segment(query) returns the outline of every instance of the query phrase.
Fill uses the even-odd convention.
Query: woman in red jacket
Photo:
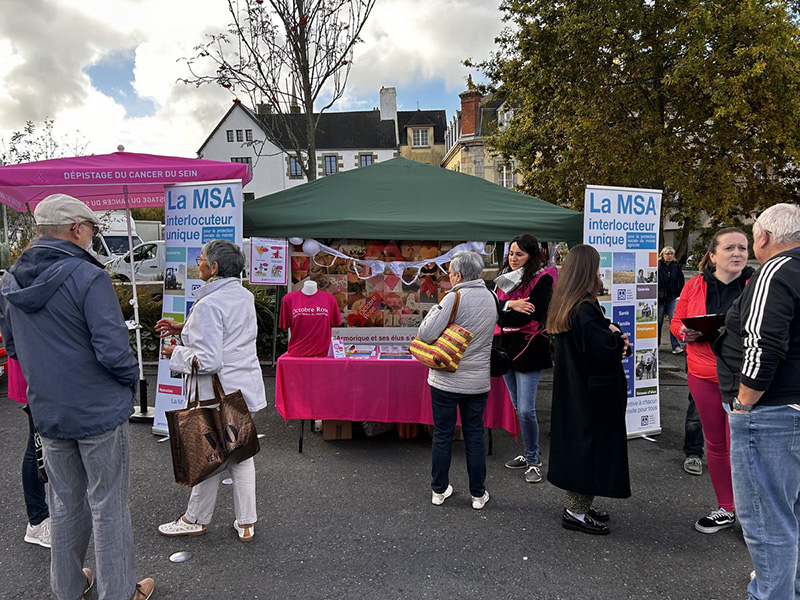
[[[708,467],[719,508],[695,522],[695,528],[702,533],[713,533],[732,526],[735,522],[734,502],[731,478],[730,453],[730,438],[727,416],[722,405],[716,368],[716,359],[711,349],[712,340],[704,338],[700,332],[687,328],[682,322],[682,318],[714,314],[725,314],[742,291],[753,271],[746,263],[748,256],[748,241],[745,233],[737,228],[723,228],[714,235],[699,266],[700,274],[690,279],[681,292],[670,327],[672,334],[687,343],[688,386],[697,406],[706,443]]]

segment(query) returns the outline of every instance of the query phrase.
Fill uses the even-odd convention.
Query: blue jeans
[[[503,377],[508,389],[510,398],[518,417],[525,449],[524,454],[526,461],[530,464],[537,464],[540,458],[539,437],[539,427],[536,415],[536,397],[541,371],[519,372],[512,369]]]
[[[678,299],[675,298],[658,303],[658,345],[661,346],[661,326],[664,322],[664,316],[665,314],[669,315],[669,319],[667,322],[667,329],[669,329],[669,325],[675,313],[675,307],[678,306]],[[673,350],[681,347],[681,343],[679,339],[674,336],[670,330],[669,335],[669,340]]]
[[[46,497],[45,485],[39,478],[34,439],[34,426],[30,412],[25,404],[25,410],[27,414],[29,429],[28,440],[22,463],[22,483],[28,521],[32,525],[37,525],[49,517],[49,512]]]
[[[757,577],[748,586],[748,598],[754,600],[787,600],[800,598],[800,574],[798,545],[800,538],[800,412],[787,406],[756,406],[748,413],[734,413],[725,405],[728,412],[731,437],[731,459],[734,494],[737,512]]]
[[[86,585],[86,577],[82,571],[90,537],[94,533],[96,576],[99,600],[124,600],[132,597],[136,586],[132,529],[128,502],[129,488],[129,431],[127,421],[114,429],[99,435],[76,440],[42,438],[45,452],[45,467],[50,483],[51,534],[51,585],[58,600],[74,600],[80,597]]]
[[[434,433],[432,445],[432,490],[437,493],[443,493],[449,485],[449,471],[451,460],[453,439],[457,418],[457,410],[460,414],[465,445],[466,461],[471,496],[478,497],[484,496],[486,471],[483,415],[489,393],[469,395],[447,392],[430,386],[434,427]]]
[[[685,434],[683,450],[686,456],[695,455],[702,458],[704,453],[704,437],[702,425],[692,394],[689,392],[687,410],[685,420]]]

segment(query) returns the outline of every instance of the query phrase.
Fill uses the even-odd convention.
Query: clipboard
[[[713,340],[719,329],[725,325],[725,314],[707,314],[699,316],[682,318],[681,320],[686,327],[702,333],[702,337],[695,341],[706,341]]]

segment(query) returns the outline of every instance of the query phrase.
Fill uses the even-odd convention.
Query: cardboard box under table
[[[303,420],[374,421],[392,423],[410,423],[433,424],[430,393],[427,381],[428,369],[415,360],[401,360],[306,358],[283,356],[278,359],[276,378],[276,408],[283,419],[301,419],[299,451],[302,452]],[[520,429],[503,378],[491,378],[492,385],[484,415],[485,427],[490,428],[502,428],[515,437]]]

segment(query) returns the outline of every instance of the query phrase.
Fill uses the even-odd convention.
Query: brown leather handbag
[[[187,396],[189,400],[187,408],[166,412],[175,480],[180,484],[191,487],[225,469],[229,462],[240,462],[257,454],[260,449],[256,428],[240,389],[226,395],[217,374],[211,375],[215,398],[210,400],[200,401],[197,380],[197,372],[194,368],[189,380],[194,382],[194,390],[187,380]]]

